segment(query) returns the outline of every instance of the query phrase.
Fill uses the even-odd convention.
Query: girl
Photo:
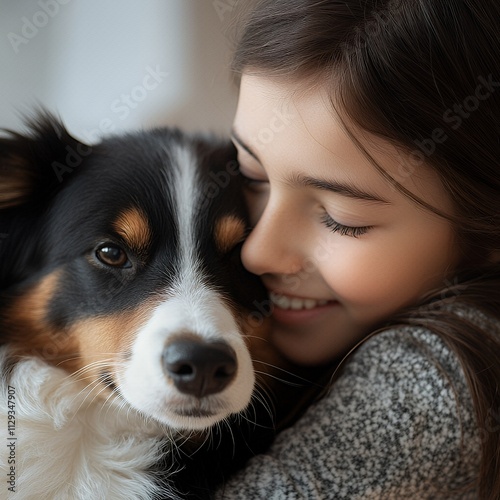
[[[241,75],[239,103],[233,133],[242,175],[247,179],[247,196],[255,226],[244,246],[242,256],[246,268],[262,277],[274,305],[271,343],[292,362],[305,366],[340,366],[328,394],[309,409],[294,426],[280,434],[267,454],[257,456],[219,492],[221,498],[261,499],[414,498],[500,498],[500,139],[500,4],[495,0],[266,0],[249,17],[235,54],[234,69]]]

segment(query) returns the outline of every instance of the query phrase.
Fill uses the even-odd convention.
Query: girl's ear
[[[0,210],[28,204],[37,205],[51,198],[91,152],[92,148],[87,146],[71,136],[60,121],[52,115],[46,112],[40,112],[35,119],[28,121],[28,134],[21,134],[6,130],[6,136],[0,138]]]

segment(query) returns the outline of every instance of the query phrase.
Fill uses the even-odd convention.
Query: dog
[[[248,228],[235,150],[231,144],[198,135],[189,135],[167,127],[106,138],[96,145],[88,145],[71,136],[59,119],[45,112],[29,122],[29,133],[8,132],[0,141],[0,410],[6,422],[7,442],[0,455],[6,490],[18,499],[121,499],[202,498],[239,460],[230,457],[241,438],[244,457],[266,447],[272,438],[272,419],[258,421],[258,412],[268,413],[269,401],[258,390],[249,345],[256,340],[264,343],[267,295],[259,280],[244,269],[238,256]],[[238,434],[243,419],[255,422],[249,435]],[[227,439],[228,457],[218,454],[215,444]],[[223,469],[200,469],[200,463],[209,461]],[[257,428],[268,429],[258,438],[250,434]],[[208,428],[219,434],[215,439]]]

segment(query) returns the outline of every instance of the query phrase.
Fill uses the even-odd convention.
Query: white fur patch
[[[31,500],[48,499],[52,500],[125,499],[150,499],[158,489],[146,470],[157,462],[161,455],[160,438],[165,439],[169,431],[153,421],[146,422],[144,418],[127,406],[120,405],[118,400],[104,404],[102,400],[95,399],[82,389],[82,383],[76,381],[60,369],[52,367],[37,359],[31,358],[18,363],[8,384],[4,379],[0,384],[0,412],[4,437],[0,453],[0,467],[3,476],[1,498],[12,498],[18,500]],[[9,385],[11,397],[9,402],[15,418],[15,439],[14,455],[6,445]],[[8,478],[5,471],[9,471],[12,464],[15,468],[15,492],[6,497]],[[4,365],[7,347],[0,348],[0,366]],[[7,463],[14,458],[15,464]]]
[[[228,306],[217,292],[206,285],[196,252],[197,244],[194,232],[197,199],[199,195],[197,187],[197,160],[189,149],[179,147],[174,153],[176,169],[174,186],[172,192],[175,202],[180,244],[180,264],[173,286],[165,292],[165,300],[157,307],[149,320],[140,330],[132,348],[132,357],[117,372],[118,384],[122,395],[135,408],[174,428],[191,429],[205,429],[233,413],[243,410],[249,404],[255,380],[251,359],[240,330]],[[180,393],[166,376],[162,367],[162,354],[165,348],[172,340],[180,338],[184,332],[207,341],[224,341],[236,352],[238,367],[236,377],[222,392],[199,399]],[[190,417],[179,414],[191,411],[211,412],[210,416]]]

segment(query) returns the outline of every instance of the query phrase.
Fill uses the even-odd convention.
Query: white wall
[[[235,109],[237,92],[228,71],[232,42],[232,28],[239,0],[0,0],[0,127],[19,128],[22,122],[19,112],[30,112],[37,103],[60,114],[72,133],[86,140],[94,141],[100,135],[127,129],[156,125],[173,124],[189,130],[211,130],[223,134],[229,131]]]

